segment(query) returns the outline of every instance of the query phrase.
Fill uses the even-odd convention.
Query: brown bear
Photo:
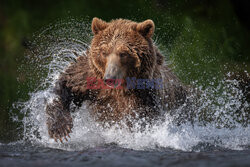
[[[57,82],[54,90],[57,97],[52,103],[47,104],[46,111],[48,116],[47,123],[49,135],[57,141],[58,138],[61,142],[64,137],[66,141],[73,126],[70,113],[71,109],[71,102],[80,107],[83,101],[85,101],[94,119],[102,123],[109,124],[116,123],[127,118],[142,119],[151,121],[155,119],[160,115],[160,111],[174,108],[185,101],[187,92],[185,87],[181,84],[179,80],[166,65],[163,57],[152,41],[152,37],[155,27],[153,20],[148,20],[139,23],[123,19],[119,19],[106,22],[95,17],[92,22],[92,30],[94,35],[89,49],[86,55],[80,56],[61,75]],[[101,80],[109,87],[94,88],[89,86],[88,77],[96,78],[96,80]],[[110,80],[118,80],[119,78],[122,82],[111,84]],[[137,86],[131,88],[131,83]],[[128,124],[132,123],[128,121]]]

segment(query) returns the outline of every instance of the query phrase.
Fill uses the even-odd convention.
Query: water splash
[[[196,99],[192,107],[193,112],[192,119],[192,123],[187,121],[178,126],[176,125],[174,120],[179,117],[183,116],[182,107],[176,110],[174,115],[170,115],[166,112],[164,121],[159,121],[154,125],[145,129],[145,131],[140,131],[137,125],[132,132],[127,129],[116,126],[106,129],[93,120],[85,104],[74,113],[72,113],[73,121],[74,126],[72,130],[71,138],[66,144],[57,143],[52,139],[50,139],[47,131],[45,110],[46,102],[51,101],[55,96],[51,90],[60,74],[70,63],[76,59],[77,55],[82,55],[86,56],[85,52],[88,47],[91,38],[90,27],[82,21],[72,19],[65,22],[61,21],[53,24],[45,28],[37,35],[28,52],[27,60],[32,66],[34,72],[37,77],[30,77],[34,80],[39,77],[35,82],[34,87],[29,95],[29,100],[25,102],[19,102],[14,105],[19,109],[23,116],[22,120],[24,132],[24,140],[47,147],[69,150],[80,150],[101,145],[115,143],[121,147],[142,150],[148,149],[169,148],[188,151],[198,151],[205,150],[210,146],[231,149],[244,149],[244,147],[250,145],[249,112],[249,103],[244,98],[242,90],[238,88],[238,81],[225,78],[221,80],[217,86],[213,86],[213,80],[207,88],[198,87],[199,98],[194,97],[190,97],[191,101]],[[190,118],[190,115],[185,116]]]

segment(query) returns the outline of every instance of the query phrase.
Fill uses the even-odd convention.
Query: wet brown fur
[[[187,89],[182,85],[178,79],[165,64],[164,58],[153,43],[151,38],[154,32],[154,24],[152,20],[147,20],[141,23],[137,23],[129,20],[119,19],[109,22],[105,22],[94,17],[92,24],[92,29],[94,36],[92,40],[90,49],[88,51],[87,56],[79,56],[76,61],[70,65],[60,77],[55,87],[55,93],[59,96],[53,102],[47,105],[46,111],[48,115],[48,119],[47,123],[50,136],[56,139],[60,139],[70,133],[73,126],[70,114],[70,103],[73,101],[77,106],[81,106],[82,102],[85,101],[95,119],[103,123],[107,123],[118,122],[128,116],[139,119],[144,118],[151,120],[157,117],[162,109],[170,109],[174,108],[185,101]],[[119,62],[119,66],[125,74],[124,78],[129,77],[133,77],[145,79],[162,78],[164,85],[164,89],[159,90],[155,89],[99,89],[95,90],[91,89],[87,89],[87,77],[95,77],[98,79],[103,79],[107,65],[107,60],[110,55],[114,55]],[[128,84],[125,81],[124,88]],[[125,57],[118,57],[125,54]]]

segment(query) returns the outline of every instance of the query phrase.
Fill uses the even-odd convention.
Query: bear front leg
[[[58,139],[62,142],[63,137],[66,141],[68,136],[69,138],[69,134],[73,126],[72,118],[70,114],[71,111],[70,106],[71,102],[80,107],[83,101],[89,99],[89,90],[85,88],[87,87],[87,83],[86,78],[89,76],[93,76],[88,74],[89,68],[88,64],[88,60],[86,56],[79,56],[76,62],[71,64],[60,76],[53,89],[53,91],[57,97],[57,99],[54,99],[52,103],[48,103],[46,108],[47,118],[47,124],[49,136],[57,141]]]
[[[66,142],[67,140],[66,136],[70,137],[69,134],[69,133],[73,132],[71,130],[73,126],[72,119],[72,118],[67,108],[66,110],[61,100],[55,99],[52,103],[48,104],[46,108],[46,112],[48,116],[47,118],[47,122],[48,132],[50,137],[55,139],[56,143],[58,139],[63,143],[61,138],[65,138]]]

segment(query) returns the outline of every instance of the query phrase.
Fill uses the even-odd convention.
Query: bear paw
[[[59,112],[54,112],[54,113],[49,115],[48,120],[47,118],[48,132],[50,137],[55,139],[55,141],[60,140],[61,143],[63,143],[63,138],[67,141],[68,141],[67,138],[68,136],[70,139],[69,133],[73,132],[71,130],[73,126],[72,119],[72,118],[69,112],[65,112],[59,111],[61,112],[57,111]]]

